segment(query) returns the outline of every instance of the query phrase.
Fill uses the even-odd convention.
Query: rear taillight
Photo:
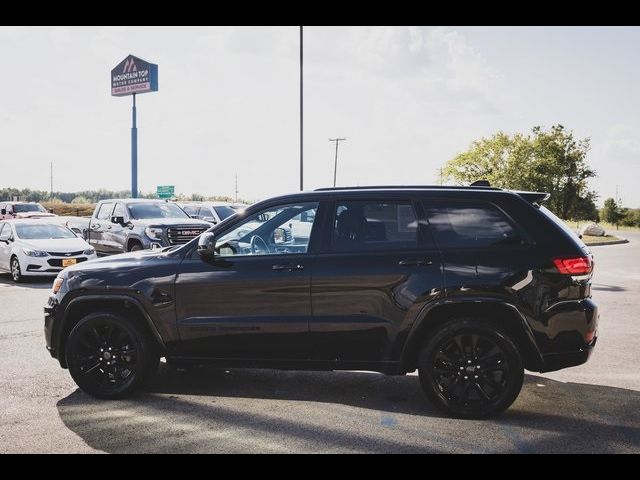
[[[592,272],[593,264],[590,256],[584,256],[583,257],[561,258],[557,258],[553,260],[555,266],[561,274],[570,275],[585,275]]]

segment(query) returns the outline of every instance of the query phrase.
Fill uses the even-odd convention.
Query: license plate
[[[62,259],[62,267],[66,267],[71,266],[76,264],[77,262],[75,258],[70,258],[72,259]]]

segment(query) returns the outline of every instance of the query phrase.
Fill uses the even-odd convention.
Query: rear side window
[[[521,237],[501,211],[491,204],[480,203],[454,202],[447,203],[423,202],[431,229],[436,241],[441,248],[482,247],[517,244],[521,243]]]
[[[96,218],[100,220],[105,220],[109,218],[113,209],[113,203],[103,203],[100,207]]]
[[[342,252],[405,250],[416,249],[418,245],[418,224],[413,205],[408,201],[375,202],[359,201],[337,202],[333,229],[332,250]]]

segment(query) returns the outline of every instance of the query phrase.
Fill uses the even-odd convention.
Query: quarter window
[[[517,244],[521,243],[521,238],[502,212],[490,204],[464,203],[437,203],[425,202],[425,208],[431,229],[436,241],[441,248],[478,247]]]
[[[339,252],[406,250],[415,249],[418,245],[418,224],[416,214],[411,203],[407,201],[375,202],[359,201],[347,201],[337,203],[333,228],[332,250]]]

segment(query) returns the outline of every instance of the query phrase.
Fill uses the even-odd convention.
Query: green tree
[[[620,207],[617,203],[614,198],[609,198],[605,200],[604,205],[602,211],[602,219],[606,222],[617,225],[623,217],[624,215]]]
[[[588,180],[596,176],[595,171],[588,166],[586,159],[590,147],[589,139],[576,140],[571,131],[567,131],[562,125],[556,125],[547,130],[535,126],[529,135],[518,133],[511,135],[500,132],[489,138],[484,138],[473,142],[469,150],[456,156],[445,165],[442,173],[447,179],[462,183],[470,183],[477,180],[486,179],[494,186],[511,189],[549,192],[551,196],[546,205],[564,219],[575,218],[585,214],[585,207],[594,202],[597,197],[596,193],[588,188]]]

